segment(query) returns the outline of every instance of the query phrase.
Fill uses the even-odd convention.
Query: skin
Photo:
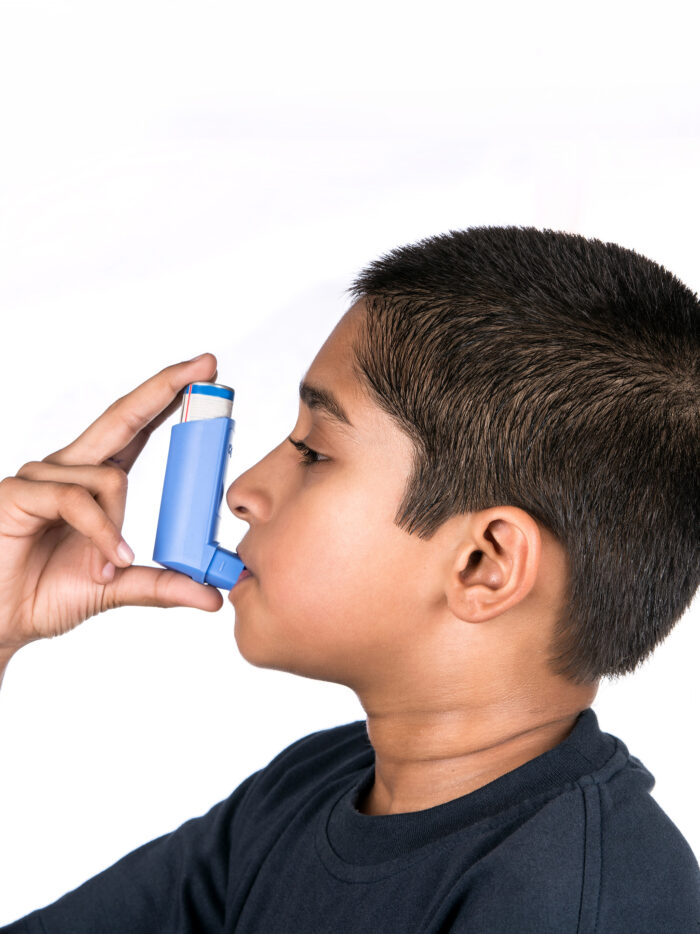
[[[240,653],[252,664],[346,685],[356,693],[366,715],[368,735],[375,752],[375,782],[357,806],[367,816],[424,810],[469,793],[551,749],[568,736],[579,713],[590,706],[599,687],[575,685],[548,670],[545,661],[555,619],[563,599],[568,570],[565,549],[524,510],[506,505],[454,517],[443,525],[428,542],[408,534],[392,523],[412,466],[412,441],[370,399],[351,371],[351,344],[365,310],[361,300],[343,316],[313,361],[304,379],[332,391],[350,417],[354,430],[339,425],[301,402],[292,436],[329,459],[306,467],[300,454],[286,439],[230,485],[225,499],[235,515],[251,525],[238,550],[255,576],[240,581],[228,595],[235,608],[235,636]]]

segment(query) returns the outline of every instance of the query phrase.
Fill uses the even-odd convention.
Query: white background
[[[8,2],[0,2],[0,280],[2,395],[1,477],[71,441],[113,401],[165,366],[208,350],[218,357],[220,381],[236,387],[234,452],[229,481],[285,438],[297,418],[297,382],[349,303],[344,291],[361,266],[391,248],[434,233],[480,224],[533,224],[616,241],[660,261],[697,291],[700,139],[697,33],[687,18],[688,3],[470,4],[392,2],[317,3]],[[300,735],[364,717],[356,697],[345,687],[251,667],[238,654],[233,636],[234,610],[227,600],[219,612],[125,608],[94,618],[63,637],[30,645],[12,659],[0,695],[0,924],[54,900],[137,846],[202,813]],[[594,705],[602,729],[619,736],[657,778],[653,795],[700,854],[700,820],[694,771],[700,614],[697,602],[638,674],[602,686]],[[172,418],[157,431],[131,473],[124,532],[140,563],[150,564]],[[235,548],[248,526],[225,515],[221,543]]]

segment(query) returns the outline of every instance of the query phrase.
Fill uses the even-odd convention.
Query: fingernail
[[[207,355],[207,353],[205,352],[191,359],[189,362],[195,362]]]
[[[110,562],[105,564],[102,570],[102,576],[104,580],[111,580],[114,575],[115,571],[115,565]]]
[[[130,563],[133,561],[135,556],[132,550],[123,539],[117,547],[117,553],[120,559],[123,561]]]

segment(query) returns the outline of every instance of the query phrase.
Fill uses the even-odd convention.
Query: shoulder
[[[638,759],[630,755],[628,769],[600,787],[600,846],[601,880],[599,900],[599,924],[602,931],[623,931],[633,920],[638,932],[668,932],[700,930],[700,868],[692,849],[680,830],[650,794],[654,779]]]
[[[250,789],[249,800],[260,799],[267,813],[274,808],[277,800],[288,802],[290,797],[306,794],[315,787],[359,773],[374,761],[374,753],[368,738],[365,721],[361,720],[313,732],[302,737],[286,747],[255,775],[255,779]]]
[[[529,800],[527,810],[514,812],[508,834],[482,858],[465,906],[464,931],[468,930],[475,914],[481,921],[483,934],[512,930],[536,934],[686,934],[700,930],[700,868],[686,839],[648,792],[655,782],[651,773],[620,744],[604,768],[562,788],[559,794]],[[461,916],[452,930],[459,933]]]
[[[341,761],[346,762],[358,759],[366,759],[368,755],[374,755],[368,736],[365,721],[360,720],[306,734],[286,747],[272,759],[263,771],[274,771],[294,764],[311,761],[317,765],[333,764]]]

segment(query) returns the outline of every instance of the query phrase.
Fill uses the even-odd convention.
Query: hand
[[[127,605],[168,607],[187,606],[213,612],[223,606],[223,598],[215,587],[198,583],[177,571],[132,565],[130,560],[118,554],[125,508],[129,472],[152,432],[181,405],[180,392],[190,382],[216,379],[216,358],[208,353],[200,359],[168,366],[113,404],[72,443],[39,461],[26,463],[14,476],[0,480],[0,655],[7,657],[29,642],[67,632],[86,619],[111,608]]]

